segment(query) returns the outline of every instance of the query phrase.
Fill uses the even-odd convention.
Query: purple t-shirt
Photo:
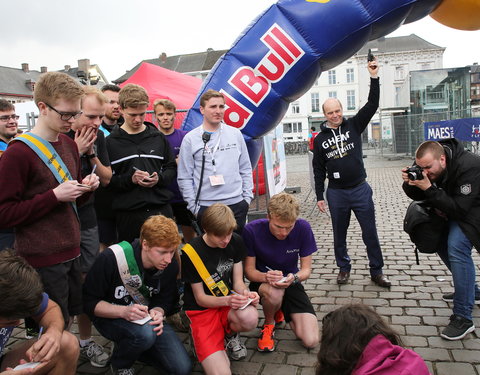
[[[177,158],[179,153],[181,144],[183,139],[187,133],[187,132],[179,129],[175,129],[173,133],[165,136],[171,147],[174,156]],[[171,198],[170,203],[178,203],[184,201],[183,197],[180,192],[176,178],[168,187],[169,190],[173,192],[174,196]]]
[[[285,276],[289,273],[294,273],[298,272],[298,262],[299,258],[306,257],[317,251],[315,239],[309,223],[303,219],[297,219],[294,227],[285,240],[280,240],[273,236],[269,230],[269,219],[259,219],[247,224],[243,231],[243,236],[245,244],[247,248],[247,256],[256,257],[256,269],[262,272],[267,272],[267,266],[275,270],[281,270]]]

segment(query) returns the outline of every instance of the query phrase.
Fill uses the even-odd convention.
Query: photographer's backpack
[[[418,252],[431,254],[436,252],[441,244],[443,233],[444,235],[447,225],[447,221],[443,218],[435,213],[434,209],[430,207],[423,201],[412,201],[407,209],[404,220],[404,231],[409,234],[411,240],[415,246],[416,263],[419,264]]]

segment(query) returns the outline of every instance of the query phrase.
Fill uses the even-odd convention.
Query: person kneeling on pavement
[[[182,248],[182,275],[185,281],[184,304],[183,308],[191,323],[190,327],[196,355],[206,374],[231,374],[229,357],[233,360],[238,360],[246,357],[247,350],[240,340],[239,332],[251,331],[258,325],[258,316],[257,307],[260,298],[257,293],[248,290],[243,280],[243,268],[242,261],[247,253],[241,236],[233,232],[237,225],[232,211],[227,205],[217,203],[208,207],[202,216],[201,224],[205,234],[195,238]],[[229,354],[225,353],[225,346]]]
[[[453,302],[453,313],[450,318],[450,324],[441,332],[441,337],[448,340],[459,340],[475,330],[472,318],[472,312],[475,301],[480,297],[480,291],[475,282],[475,266],[472,256],[472,248],[480,249],[480,157],[465,150],[461,144],[455,139],[446,139],[438,142],[434,141],[425,141],[417,148],[415,156],[415,167],[413,171],[406,168],[402,170],[403,189],[409,198],[420,201],[433,208],[438,215],[445,218],[447,230],[443,233],[439,233],[441,245],[436,251],[452,274],[454,289],[453,295],[450,293],[443,296],[444,300]]]
[[[173,220],[160,215],[155,215],[147,219],[141,227],[140,237],[131,244],[125,241],[110,247],[100,254],[88,274],[83,287],[84,309],[101,335],[114,342],[114,347],[111,360],[113,374],[129,375],[134,374],[133,364],[138,360],[169,374],[189,374],[191,370],[191,361],[182,343],[170,325],[164,322],[165,316],[169,315],[177,302],[178,294],[176,279],[179,267],[174,255],[181,241],[176,224]]]
[[[2,375],[12,374],[19,375],[26,374],[73,375],[76,371],[79,352],[79,344],[74,335],[64,330],[64,320],[59,306],[44,293],[42,283],[38,274],[24,259],[14,254],[13,250],[5,250],[0,253],[0,300],[2,301],[0,309],[0,370]],[[38,338],[18,342],[3,355],[3,351],[14,329],[24,317],[31,317],[41,326]],[[19,365],[26,365],[27,361],[36,368],[11,369]]]
[[[276,325],[286,319],[295,334],[306,348],[313,348],[318,344],[319,338],[318,321],[312,304],[301,283],[309,278],[312,270],[312,255],[317,249],[314,236],[309,223],[302,219],[298,219],[300,209],[298,202],[291,194],[281,193],[273,196],[268,204],[268,218],[256,220],[247,224],[242,233],[248,252],[245,262],[245,273],[250,282],[250,290],[257,290],[260,296],[265,318],[262,334],[258,341],[257,347],[259,351],[271,352],[276,348],[273,338]],[[300,269],[297,267],[300,259]]]

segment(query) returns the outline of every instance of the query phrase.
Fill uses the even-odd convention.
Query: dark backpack
[[[447,221],[443,218],[435,213],[435,210],[427,205],[424,201],[412,201],[407,209],[404,220],[404,231],[409,234],[411,241],[415,244],[416,250],[417,264],[419,264],[417,250],[422,253],[435,253],[441,245],[441,242],[447,229]]]

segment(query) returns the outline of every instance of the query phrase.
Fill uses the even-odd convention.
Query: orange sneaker
[[[275,328],[284,328],[286,324],[284,315],[282,311],[283,310],[279,310],[275,313],[274,317],[275,323]]]
[[[275,347],[275,344],[273,339],[274,333],[274,328],[275,328],[274,324],[265,324],[262,330],[262,334],[261,336],[258,340],[257,347],[258,351],[265,352],[270,352],[274,351]]]

